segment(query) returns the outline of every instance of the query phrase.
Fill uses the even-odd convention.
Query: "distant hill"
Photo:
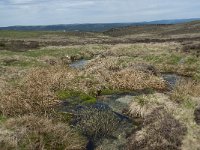
[[[57,25],[38,26],[14,26],[4,27],[0,27],[0,30],[13,30],[32,31],[72,31],[91,32],[101,32],[109,30],[113,28],[127,27],[132,26],[144,25],[161,24],[173,24],[184,23],[196,20],[200,20],[200,18],[194,18],[192,19],[184,19],[166,20],[162,20],[147,22],[129,23],[114,23],[90,24],[69,24],[63,25],[65,24]]]
[[[200,32],[200,20],[196,20],[196,21],[187,22],[175,24],[148,24],[137,26],[131,26],[127,27],[115,28],[105,31],[104,34],[107,35],[114,37],[119,37],[130,35],[136,36],[141,35],[143,35],[143,37],[147,36],[152,37],[165,37],[173,35],[183,35],[183,36],[187,34],[191,35],[192,34],[199,34]]]

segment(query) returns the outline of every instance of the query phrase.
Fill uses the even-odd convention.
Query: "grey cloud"
[[[200,1],[196,0],[169,0],[165,1],[161,0],[101,0],[1,0],[0,3],[0,26],[16,25],[26,25],[49,24],[72,23],[79,23],[112,22],[131,22],[146,21],[162,19],[190,18],[200,17]]]

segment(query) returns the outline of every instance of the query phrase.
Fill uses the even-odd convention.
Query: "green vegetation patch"
[[[4,120],[5,122],[7,118],[5,116],[1,115],[0,116],[0,123],[4,122]]]
[[[108,95],[117,94],[121,92],[118,90],[107,89],[103,89],[101,92],[101,95]]]
[[[70,91],[64,90],[62,91],[63,90],[57,92],[57,97],[61,100],[65,100],[69,101],[72,105],[82,104],[86,105],[84,104],[92,104],[96,103],[96,98],[85,93],[77,91]]]

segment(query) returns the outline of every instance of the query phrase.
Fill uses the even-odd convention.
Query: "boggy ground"
[[[0,147],[5,150],[16,149],[98,149],[142,149],[146,150],[163,149],[181,149],[185,150],[194,149],[198,150],[200,147],[199,143],[200,137],[200,127],[195,120],[195,112],[200,104],[200,60],[196,54],[184,52],[182,43],[168,42],[166,43],[132,44],[123,44],[111,45],[101,44],[78,46],[52,46],[35,49],[23,52],[16,52],[4,50],[0,51],[0,82],[1,96],[0,101],[1,105],[0,110],[1,115],[0,120]],[[175,86],[170,86],[164,77],[165,74],[174,74],[179,75],[180,80],[176,81]],[[77,66],[79,59],[86,65]],[[70,65],[75,62],[77,65]]]

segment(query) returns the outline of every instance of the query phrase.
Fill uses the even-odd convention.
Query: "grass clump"
[[[162,108],[159,108],[152,111],[152,113],[145,117],[143,125],[144,126],[142,130],[138,131],[130,137],[129,136],[128,148],[126,148],[130,150],[135,149],[145,150],[147,149],[158,150],[162,149],[175,150],[179,150],[181,146],[183,138],[186,132],[187,131],[185,126],[181,124],[181,123],[168,113]]]
[[[18,118],[14,118],[8,119],[6,122],[5,121],[1,127],[0,142],[0,147],[5,150],[19,149],[40,150],[46,149],[51,150],[57,149],[61,150],[70,149],[74,149],[81,150],[85,148],[86,144],[86,140],[76,132],[67,125],[62,123],[55,123],[48,119],[43,117],[37,117],[33,115],[28,115],[30,116],[25,116]]]
[[[149,95],[144,95],[136,96],[131,104],[130,103],[129,110],[129,114],[132,116],[141,117],[143,118],[152,112],[155,108],[159,107],[158,104],[155,99],[156,99],[156,95],[151,94]]]
[[[17,84],[12,86],[8,86],[1,92],[1,96],[0,100],[1,104],[0,111],[3,115],[7,116],[11,116],[22,115],[32,113],[41,115],[43,114],[47,114],[49,115],[54,112],[54,111],[53,107],[59,103],[58,99],[56,96],[55,92],[56,90],[65,88],[69,80],[70,81],[73,77],[74,79],[73,71],[69,71],[69,70],[65,68],[61,68],[57,67],[58,68],[47,68],[49,69],[39,68],[33,69]]]
[[[157,76],[153,73],[154,68],[147,64],[129,63],[127,62],[125,63],[128,57],[108,57],[104,58],[99,58],[92,61],[87,65],[87,73],[85,74],[94,74],[95,78],[101,83],[104,83],[105,86],[110,87],[113,89],[122,90],[142,90],[150,88],[160,90],[166,89],[166,84],[162,77]]]
[[[200,83],[198,81],[190,80],[182,80],[180,81],[176,84],[174,89],[170,95],[170,98],[175,101],[179,103],[184,102],[185,102],[189,101],[190,97],[190,96],[195,97],[199,97],[200,95]]]
[[[76,119],[77,121],[76,128],[82,132],[83,134],[89,138],[95,140],[104,137],[112,136],[112,133],[118,128],[119,124],[119,120],[115,114],[110,110],[101,110],[94,108],[88,108],[90,109],[85,109],[80,111]]]

